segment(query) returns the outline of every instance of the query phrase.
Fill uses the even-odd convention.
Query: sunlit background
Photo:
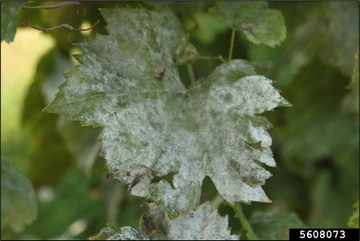
[[[9,44],[5,42],[1,42],[1,152],[3,157],[10,160],[14,160],[13,165],[20,170],[26,173],[27,167],[27,159],[29,152],[30,145],[27,131],[22,126],[21,121],[24,98],[29,86],[33,79],[37,64],[42,55],[47,52],[50,48],[54,46],[54,42],[52,38],[40,32],[33,29],[19,29],[13,42]]]

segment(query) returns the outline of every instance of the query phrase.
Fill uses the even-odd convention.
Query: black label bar
[[[295,241],[318,240],[324,240],[324,241],[328,240],[355,241],[359,241],[360,239],[360,230],[355,228],[334,228],[328,229],[324,228],[324,229],[320,228],[312,229],[290,228],[289,231],[289,240],[291,241]]]

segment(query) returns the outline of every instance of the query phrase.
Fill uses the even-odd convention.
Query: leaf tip
[[[267,203],[273,203],[273,202],[270,198],[266,197],[265,196],[264,202]]]

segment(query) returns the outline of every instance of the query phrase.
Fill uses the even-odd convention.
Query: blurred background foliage
[[[280,108],[266,114],[274,126],[269,132],[273,138],[272,148],[278,168],[269,168],[273,175],[263,187],[272,200],[272,204],[253,203],[242,207],[260,238],[286,239],[286,225],[316,227],[339,227],[356,226],[355,216],[358,209],[353,208],[359,197],[359,35],[359,2],[269,2],[269,7],[282,11],[287,27],[286,40],[279,46],[274,48],[249,42],[242,33],[237,34],[233,57],[245,59],[255,66],[258,73],[275,80],[274,84],[292,104],[293,108]],[[93,38],[98,34],[106,34],[105,22],[97,9],[126,5],[150,7],[165,3],[83,2],[79,4],[52,10],[20,10],[20,18],[34,25],[46,28],[65,23],[77,28],[85,28],[100,20],[92,30],[82,32],[59,29],[44,33],[19,23],[14,42],[1,44],[1,155],[30,180],[37,196],[37,220],[21,230],[1,225],[1,239],[55,239],[85,239],[96,234],[106,225],[138,227],[141,214],[145,211],[141,199],[131,196],[123,185],[106,177],[105,162],[99,155],[100,147],[98,140],[101,129],[80,126],[79,122],[70,122],[56,115],[46,114],[41,111],[53,98],[58,88],[65,80],[61,73],[66,72],[78,63],[71,55],[82,53],[74,43]],[[180,20],[190,39],[202,56],[227,56],[229,47],[231,30],[208,15],[212,2],[196,2],[192,3],[174,2],[168,4]],[[216,60],[201,59],[193,64],[196,77],[200,78],[209,74],[220,62]],[[228,214],[233,233],[238,234],[243,233],[240,224],[230,206],[221,203],[219,210],[221,215]],[[217,191],[210,179],[206,178],[202,190],[202,201],[215,199]],[[186,67],[180,67],[180,74],[185,84],[189,81]],[[55,4],[50,2],[25,2],[26,6],[47,5]],[[284,220],[277,227],[269,228],[276,220]],[[271,229],[277,232],[270,234]]]

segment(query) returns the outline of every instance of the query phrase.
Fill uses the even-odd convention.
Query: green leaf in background
[[[352,215],[349,220],[348,225],[351,228],[359,228],[359,201],[356,201],[358,202],[354,205],[354,209],[355,209]]]
[[[284,19],[282,13],[277,10],[268,8],[268,2],[217,2],[215,7],[211,8],[210,11],[211,15],[218,20],[226,24],[234,30],[243,32],[250,41],[256,44],[264,44],[273,47],[282,44],[280,43],[286,39],[286,28]]]
[[[216,20],[208,14],[202,12],[198,12],[194,17],[197,22],[198,26],[198,28],[192,33],[195,38],[196,38],[203,43],[206,44],[212,43],[215,39],[217,34],[221,32],[225,31],[228,29],[226,25]]]
[[[33,222],[37,217],[37,205],[36,196],[34,190],[30,181],[22,174],[13,168],[7,160],[1,159],[1,228],[5,227],[9,227],[17,232],[23,231],[24,227]]]
[[[302,190],[304,199],[298,201],[309,207],[303,215],[308,225],[314,227],[345,227],[351,212],[351,206],[357,197],[358,186],[353,184],[358,182],[359,158],[359,129],[358,116],[351,113],[347,113],[342,110],[342,100],[350,93],[346,88],[349,78],[343,75],[338,69],[323,63],[317,53],[317,57],[300,69],[294,79],[284,90],[283,95],[290,99],[294,107],[290,109],[285,109],[281,118],[284,128],[279,128],[275,138],[281,142],[281,155],[284,159],[284,165],[296,175],[302,176],[307,186],[311,186],[311,192]],[[310,204],[305,204],[304,200],[310,199]]]
[[[48,87],[51,83],[56,84],[65,80],[61,75],[62,71],[71,67],[71,66],[64,57],[60,55],[59,51],[53,49],[43,56],[39,62],[33,82],[29,88],[28,92],[24,99],[23,124],[26,129],[31,133],[31,152],[29,168],[29,177],[35,186],[48,185],[53,185],[57,184],[73,161],[72,157],[67,149],[61,136],[56,129],[58,117],[41,112],[46,104],[47,91]]]
[[[20,14],[21,7],[25,4],[22,2],[13,2],[11,1],[7,2],[1,1],[1,43],[4,39],[7,43],[10,43],[14,39],[16,32],[19,20],[18,18]]]
[[[341,107],[342,99],[350,92],[344,88],[348,81],[338,70],[322,63],[315,59],[301,69],[299,73],[295,78],[293,82],[284,89],[284,95],[291,99],[294,107],[285,111],[283,119],[287,124],[280,134],[279,140],[283,141],[283,155],[296,158],[301,163],[303,170],[306,175],[311,175],[311,169],[308,167],[309,163],[321,158],[332,157],[336,163],[347,171],[350,176],[358,176],[358,170],[354,167],[358,166],[359,151],[359,131],[358,118],[354,114],[341,112]],[[289,159],[293,165],[295,160]],[[297,168],[299,172],[301,168]]]
[[[352,91],[349,93],[343,98],[342,103],[342,107],[344,111],[351,113],[359,114],[359,53],[358,51],[355,55],[354,60],[353,73],[352,71],[351,82],[345,87],[350,90]]]
[[[348,172],[340,168],[339,167],[336,173],[335,173],[325,169],[319,171],[315,174],[311,184],[311,209],[307,218],[307,223],[310,227],[325,228],[343,228],[347,227],[349,218],[353,212],[352,206],[354,201],[358,199],[358,187],[355,185],[358,181],[358,176],[354,176]],[[353,168],[359,170],[354,164]],[[337,209],[332,210],[334,206]]]
[[[359,2],[338,2],[335,1],[331,2],[327,2],[324,6],[325,19],[327,20],[327,25],[323,31],[323,44],[321,47],[321,60],[327,63],[338,68],[345,75],[350,76],[353,69],[353,57],[355,53],[359,48]]]
[[[69,169],[62,181],[56,188],[51,199],[39,202],[39,211],[37,220],[25,230],[26,234],[41,239],[61,238],[64,234],[66,237],[70,225],[76,221],[82,219],[84,224],[84,229],[90,224],[91,218],[99,214],[99,205],[100,203],[91,196],[89,190],[91,184],[90,182],[90,178],[85,175],[75,168]],[[85,236],[80,236],[77,238],[88,238]]]
[[[317,56],[320,48],[322,39],[317,32],[324,27],[324,21],[320,11],[321,7],[320,2],[310,2],[306,3],[302,2],[271,2],[271,4],[282,12],[287,22],[287,36],[285,42],[275,49],[265,45],[256,45],[248,41],[242,41],[246,46],[245,50],[250,60],[257,61],[264,63],[270,63],[270,68],[266,69],[264,73],[267,77],[274,79],[277,87],[281,87],[285,86],[291,82],[300,70],[300,68],[304,66]]]
[[[109,36],[99,36],[94,40],[80,44],[85,53],[77,58],[81,64],[65,75],[67,82],[62,86],[54,101],[45,110],[49,112],[60,113],[70,120],[79,120],[85,125],[104,126],[101,138],[103,153],[110,171],[113,177],[128,185],[133,195],[150,198],[165,204],[173,216],[198,205],[203,180],[207,175],[211,178],[221,195],[230,203],[238,201],[249,202],[253,201],[270,202],[261,187],[272,174],[255,161],[271,166],[276,166],[270,147],[272,140],[266,130],[272,126],[266,119],[256,115],[273,109],[278,106],[288,106],[289,104],[272,85],[272,81],[255,73],[251,67],[243,61],[235,60],[218,66],[205,81],[186,89],[179,78],[176,63],[186,45],[186,37],[174,15],[166,8],[156,11],[128,8],[104,9],[103,14],[108,24]],[[173,186],[163,179],[158,182],[150,183],[154,176],[161,177],[174,172]]]
[[[250,223],[253,229],[257,235],[261,240],[289,240],[289,228],[308,228],[303,222],[298,216],[298,215],[292,212],[289,212],[272,209],[267,211],[255,211],[252,215],[250,219]]]
[[[349,91],[345,89],[348,81],[337,69],[323,64],[317,58],[301,69],[293,82],[284,89],[284,95],[291,99],[294,107],[290,109],[285,110],[283,120],[286,124],[278,138],[282,143],[282,154],[285,158],[285,165],[301,176],[308,180],[307,185],[311,186],[310,206],[307,218],[307,224],[312,227],[345,227],[351,212],[351,206],[358,194],[358,186],[353,184],[358,181],[359,159],[359,130],[358,117],[351,113],[344,113],[341,109],[341,104],[344,97]]]

